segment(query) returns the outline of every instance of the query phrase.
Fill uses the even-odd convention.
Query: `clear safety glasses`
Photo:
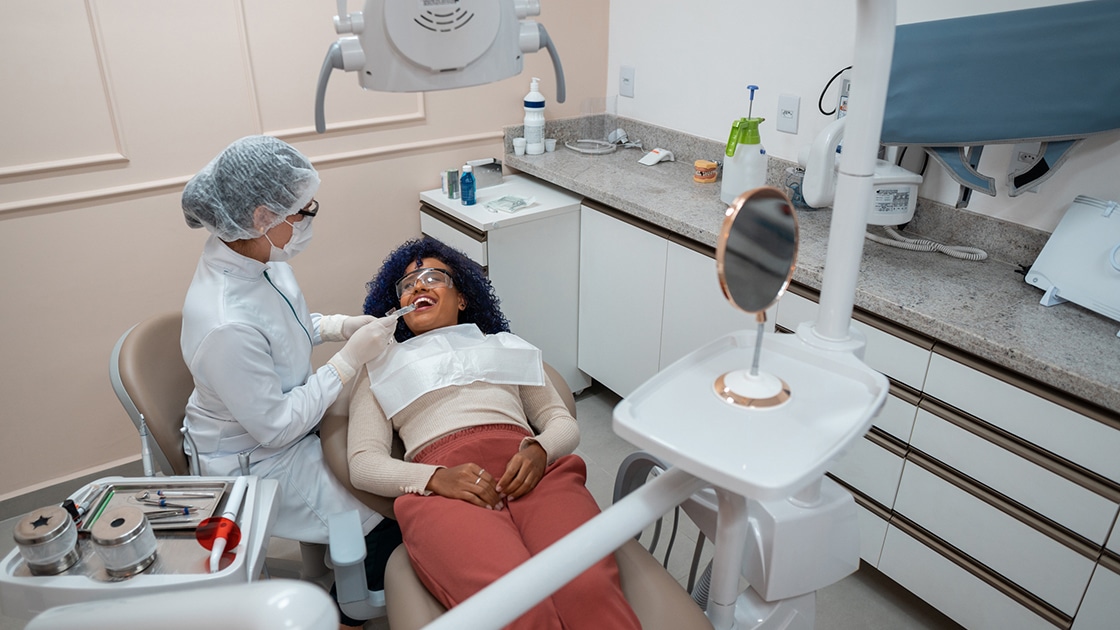
[[[450,275],[447,271],[436,268],[419,268],[401,278],[395,285],[397,297],[400,298],[420,287],[431,289],[442,287],[450,288],[454,286]]]

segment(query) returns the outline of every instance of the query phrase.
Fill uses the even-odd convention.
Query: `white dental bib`
[[[370,378],[370,389],[389,419],[426,393],[452,385],[464,385],[478,381],[499,384],[541,386],[545,383],[541,351],[512,333],[483,334],[474,324],[462,324],[433,330],[391,347],[379,357],[367,364]]]

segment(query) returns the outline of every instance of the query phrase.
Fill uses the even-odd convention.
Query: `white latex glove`
[[[360,316],[348,316],[343,320],[341,332],[343,338],[347,340],[351,338],[356,331],[367,324],[376,320],[375,316],[365,315]]]
[[[371,317],[371,322],[362,326],[355,331],[340,351],[333,356],[328,362],[337,370],[341,379],[344,384],[350,381],[364,365],[381,354],[393,339],[397,317],[388,317],[379,319]]]

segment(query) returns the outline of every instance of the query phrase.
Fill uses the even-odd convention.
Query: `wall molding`
[[[59,209],[65,206],[78,206],[107,202],[114,199],[137,196],[151,196],[182,188],[194,174],[125,185],[4,203],[0,203],[0,220]],[[435,149],[442,150],[450,147],[480,143],[504,138],[504,131],[494,131],[459,136],[445,137],[344,152],[326,154],[310,158],[315,167],[328,167],[356,161],[370,161],[410,153],[427,151]]]
[[[90,167],[110,166],[128,163],[129,159],[121,153],[104,153],[106,154],[92,155],[44,162],[24,164],[15,166],[0,167],[0,178],[5,178],[26,175],[34,175],[59,171],[66,171]]]
[[[32,163],[0,167],[0,179],[95,167],[113,166],[129,162],[121,132],[120,116],[114,99],[110,72],[106,62],[106,54],[94,0],[83,0],[95,58],[114,144],[116,151],[106,153]]]
[[[416,93],[416,110],[412,112],[378,117],[331,123],[327,123],[325,133],[342,132],[367,131],[378,127],[382,127],[405,123],[417,123],[426,121],[426,105],[424,93]],[[313,125],[266,132],[271,135],[284,140],[310,136],[321,136],[316,131]]]

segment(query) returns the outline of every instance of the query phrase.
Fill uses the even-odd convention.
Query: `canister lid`
[[[73,521],[71,515],[60,506],[51,506],[36,510],[24,516],[15,527],[13,534],[16,543],[20,545],[37,545],[49,542],[63,535],[68,529],[73,527]]]
[[[101,546],[114,546],[126,544],[140,536],[148,527],[147,520],[141,510],[135,507],[127,506],[121,506],[106,511],[100,516],[91,529],[91,538],[94,543]]]

